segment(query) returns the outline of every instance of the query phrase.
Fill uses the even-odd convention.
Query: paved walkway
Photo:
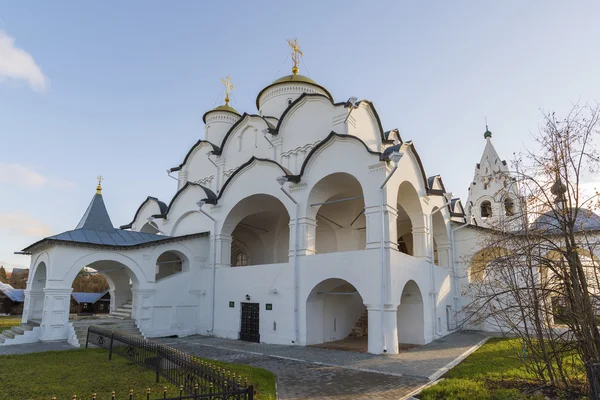
[[[51,342],[43,343],[39,342],[37,343],[33,343],[13,345],[0,346],[0,355],[6,355],[23,354],[49,351],[70,350],[76,349],[76,347],[72,346],[65,342]]]
[[[255,366],[267,369],[274,373],[277,378],[279,400],[327,399],[346,400],[379,399],[384,400],[391,399],[398,400],[430,381],[431,376],[481,341],[485,336],[476,332],[461,333],[450,335],[427,345],[412,349],[398,355],[380,356],[361,353],[307,347],[274,345],[253,343],[201,336],[194,336],[183,338],[166,338],[157,340],[162,343],[199,357]]]

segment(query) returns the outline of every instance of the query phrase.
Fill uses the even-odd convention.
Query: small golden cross
[[[98,180],[98,184],[96,189],[97,193],[97,194],[101,194],[102,190],[102,188],[101,183],[104,179],[101,175],[97,177]]]
[[[230,76],[226,76],[226,77],[221,79],[221,80],[225,87],[225,102],[227,106],[230,100],[229,95],[235,88],[233,84],[231,82]]]
[[[296,38],[292,39],[287,39],[287,42],[291,49],[292,49],[292,53],[291,53],[294,64],[292,71],[294,75],[298,74],[299,70],[298,66],[300,62],[301,57],[303,57],[303,53],[300,49],[299,44]]]

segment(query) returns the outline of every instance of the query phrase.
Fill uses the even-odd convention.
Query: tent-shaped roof
[[[101,193],[97,192],[93,198],[82,218],[74,230],[67,231],[41,240],[23,249],[23,252],[29,252],[35,247],[45,242],[76,243],[82,245],[88,245],[120,247],[126,247],[139,245],[147,243],[171,239],[169,236],[129,231],[114,228],[107,211]]]

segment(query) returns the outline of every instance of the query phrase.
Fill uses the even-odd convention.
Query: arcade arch
[[[316,222],[315,239],[315,252],[319,254],[359,250],[364,250],[366,246],[366,219],[364,214],[365,204],[363,190],[361,184],[353,175],[343,172],[337,172],[329,175],[318,181],[312,188],[308,198],[307,211],[307,217]]]
[[[406,254],[413,256],[424,256],[425,244],[421,242],[425,233],[425,228],[423,212],[417,191],[410,182],[405,181],[400,184],[398,189],[396,209],[397,213],[396,225],[398,250]],[[421,239],[415,242],[415,236]]]
[[[309,345],[341,340],[349,337],[366,339],[368,335],[368,324],[367,309],[363,302],[363,298],[355,287],[344,279],[332,278],[323,281],[316,285],[307,297],[306,304],[306,344]]]
[[[290,219],[287,209],[280,200],[273,196],[265,194],[256,194],[243,199],[234,206],[227,216],[223,224],[222,235],[231,235],[230,262],[231,266],[261,265],[288,262],[289,244],[289,223]]]
[[[402,292],[399,305],[397,311],[397,320],[398,342],[404,344],[425,344],[424,331],[424,307],[422,295],[418,285],[414,280],[410,280],[405,285]]]

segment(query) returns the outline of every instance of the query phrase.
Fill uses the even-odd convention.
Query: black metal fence
[[[156,382],[159,382],[161,376],[179,388],[179,395],[175,397],[167,397],[166,390],[162,398],[169,400],[180,400],[184,399],[205,400],[254,400],[254,387],[248,384],[247,380],[224,369],[203,361],[172,348],[152,341],[93,326],[89,326],[87,335],[86,348],[91,344],[107,349],[110,361],[114,353],[137,364],[156,371]],[[136,398],[149,398],[149,393],[145,397]]]

